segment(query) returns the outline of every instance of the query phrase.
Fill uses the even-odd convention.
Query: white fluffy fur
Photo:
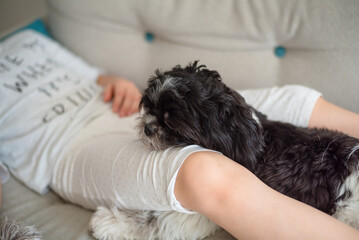
[[[350,176],[346,178],[346,179],[340,188],[338,192],[338,196],[340,196],[347,191],[351,192],[350,197],[344,200],[338,201],[336,205],[337,208],[335,214],[332,215],[339,220],[359,230],[359,163],[356,168]],[[359,150],[359,145],[356,145],[346,159],[349,159],[353,153]]]
[[[104,207],[99,207],[94,214],[90,222],[90,229],[94,237],[101,240],[128,239],[161,239],[165,240],[170,239],[185,239],[187,240],[202,239],[214,234],[219,228],[218,226],[200,214],[188,214],[171,211],[165,212],[143,211],[128,211],[120,210],[115,207],[110,210]]]
[[[0,220],[0,239],[3,240],[41,240],[42,238],[41,234],[38,231],[34,226],[28,226],[24,225],[24,223],[14,220],[9,220],[6,218]]]
[[[338,220],[343,222],[359,230],[359,172],[355,171],[346,179],[344,183],[341,187],[338,195],[341,196],[344,192],[348,190],[351,192],[351,196],[345,200],[341,200],[337,202],[337,209],[333,217],[337,218]]]

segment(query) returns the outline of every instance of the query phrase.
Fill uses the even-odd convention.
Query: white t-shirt
[[[74,135],[93,119],[99,116],[108,110],[109,106],[99,100],[102,96],[101,88],[95,82],[100,70],[89,65],[54,41],[42,35],[31,30],[27,30],[14,35],[0,43],[0,159],[8,168],[13,175],[34,190],[40,193],[45,193],[51,178],[56,161],[61,158]]]

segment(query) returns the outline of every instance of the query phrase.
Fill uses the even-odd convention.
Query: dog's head
[[[256,158],[262,148],[262,138],[260,126],[252,116],[253,112],[242,97],[223,83],[218,72],[208,69],[203,65],[197,66],[197,61],[184,68],[178,65],[171,70],[162,73],[157,69],[156,76],[149,78],[148,87],[144,92],[140,104],[141,111],[140,138],[149,143],[158,151],[172,146],[180,146],[194,144],[218,151],[248,168],[253,169]]]

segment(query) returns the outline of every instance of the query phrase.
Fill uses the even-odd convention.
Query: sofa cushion
[[[46,36],[51,38],[52,37],[47,28],[43,20],[41,19],[35,19],[35,20],[17,30],[5,36],[0,39],[0,42],[13,35],[14,34],[19,33],[17,32],[21,31],[28,29],[31,29],[40,33]]]
[[[93,239],[88,232],[88,225],[92,212],[71,204],[65,202],[51,191],[42,196],[34,192],[11,176],[9,181],[3,185],[2,203],[0,217],[3,218],[16,219],[23,222],[26,225],[31,225],[36,227],[42,235],[44,239]]]
[[[359,113],[359,96],[356,92],[359,87],[359,30],[359,5],[356,0],[348,0],[344,3],[336,0],[321,0],[317,1],[305,0],[244,1],[230,0],[223,1],[211,0],[201,0],[197,1],[187,0],[178,1],[174,0],[163,1],[159,0],[146,1],[138,0],[103,0],[100,5],[96,0],[61,1],[47,0],[49,4],[49,17],[53,35],[66,46],[93,64],[103,67],[110,73],[128,78],[136,82],[139,87],[144,87],[148,78],[156,68],[166,69],[177,64],[186,64],[197,59],[211,68],[218,70],[226,83],[235,88],[263,87],[290,83],[303,84],[321,91],[327,99]],[[285,56],[279,59],[275,53],[279,45],[285,49]]]

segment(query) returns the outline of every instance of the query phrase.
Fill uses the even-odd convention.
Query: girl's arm
[[[335,105],[327,101],[320,97],[316,103],[313,110],[311,117],[309,121],[309,127],[326,128],[339,131],[354,137],[359,138],[359,114],[351,112]]]
[[[190,155],[185,161],[179,170],[175,186],[175,194],[182,206],[200,213],[207,217],[225,229],[238,239],[295,240],[335,240],[339,239],[354,240],[359,240],[359,231],[312,207],[275,191],[266,185],[244,167],[218,153],[206,152],[198,152]]]

